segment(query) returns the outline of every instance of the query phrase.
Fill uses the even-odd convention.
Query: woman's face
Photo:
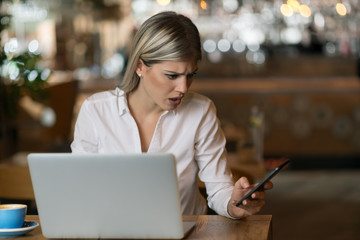
[[[147,104],[151,104],[160,110],[173,110],[181,103],[182,99],[190,86],[197,71],[197,65],[193,61],[183,62],[167,61],[155,64],[149,67],[144,64],[140,59],[136,72],[141,75],[139,87],[135,90],[142,94],[143,100],[147,100]]]

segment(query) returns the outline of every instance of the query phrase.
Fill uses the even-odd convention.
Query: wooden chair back
[[[34,195],[33,188],[28,167],[26,166],[20,166],[4,165],[0,167],[0,198],[8,199],[21,200],[35,200]]]

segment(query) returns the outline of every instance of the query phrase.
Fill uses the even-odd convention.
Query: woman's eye
[[[167,77],[171,80],[176,79],[178,75],[174,74],[166,74]]]
[[[197,73],[191,73],[190,75],[189,73],[187,77],[190,78],[194,78],[196,74]]]

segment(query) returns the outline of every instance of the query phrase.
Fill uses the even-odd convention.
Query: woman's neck
[[[158,118],[164,111],[163,109],[159,108],[159,106],[153,102],[148,100],[150,99],[143,93],[141,93],[141,90],[137,89],[136,90],[128,94],[127,98],[128,104],[129,109],[132,115],[139,120],[146,118],[151,117],[151,118],[156,117]]]
[[[140,136],[141,148],[143,152],[147,152],[149,148],[158,121],[160,117],[164,111],[154,104],[149,103],[147,99],[143,97],[145,94],[138,94],[136,91],[129,94],[127,100],[128,98],[128,104],[130,112],[136,123],[138,127],[139,134]]]

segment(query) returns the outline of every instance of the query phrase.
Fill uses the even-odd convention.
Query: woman
[[[94,94],[85,101],[80,111],[75,129],[74,140],[71,146],[73,152],[106,153],[116,153],[167,152],[175,154],[183,214],[195,215],[207,213],[206,201],[199,192],[196,178],[197,174],[205,184],[207,191],[209,207],[215,210],[218,214],[232,218],[239,218],[253,214],[259,211],[264,204],[265,192],[257,192],[253,194],[251,200],[246,200],[240,207],[236,207],[235,203],[248,192],[251,187],[246,177],[241,178],[234,184],[226,159],[225,138],[219,124],[213,103],[207,98],[195,93],[187,92],[197,71],[197,64],[201,57],[201,49],[200,38],[198,30],[191,20],[184,16],[173,12],[162,12],[145,21],[135,35],[125,75],[119,87],[114,90]],[[268,189],[272,188],[272,183],[268,182],[264,188]]]

